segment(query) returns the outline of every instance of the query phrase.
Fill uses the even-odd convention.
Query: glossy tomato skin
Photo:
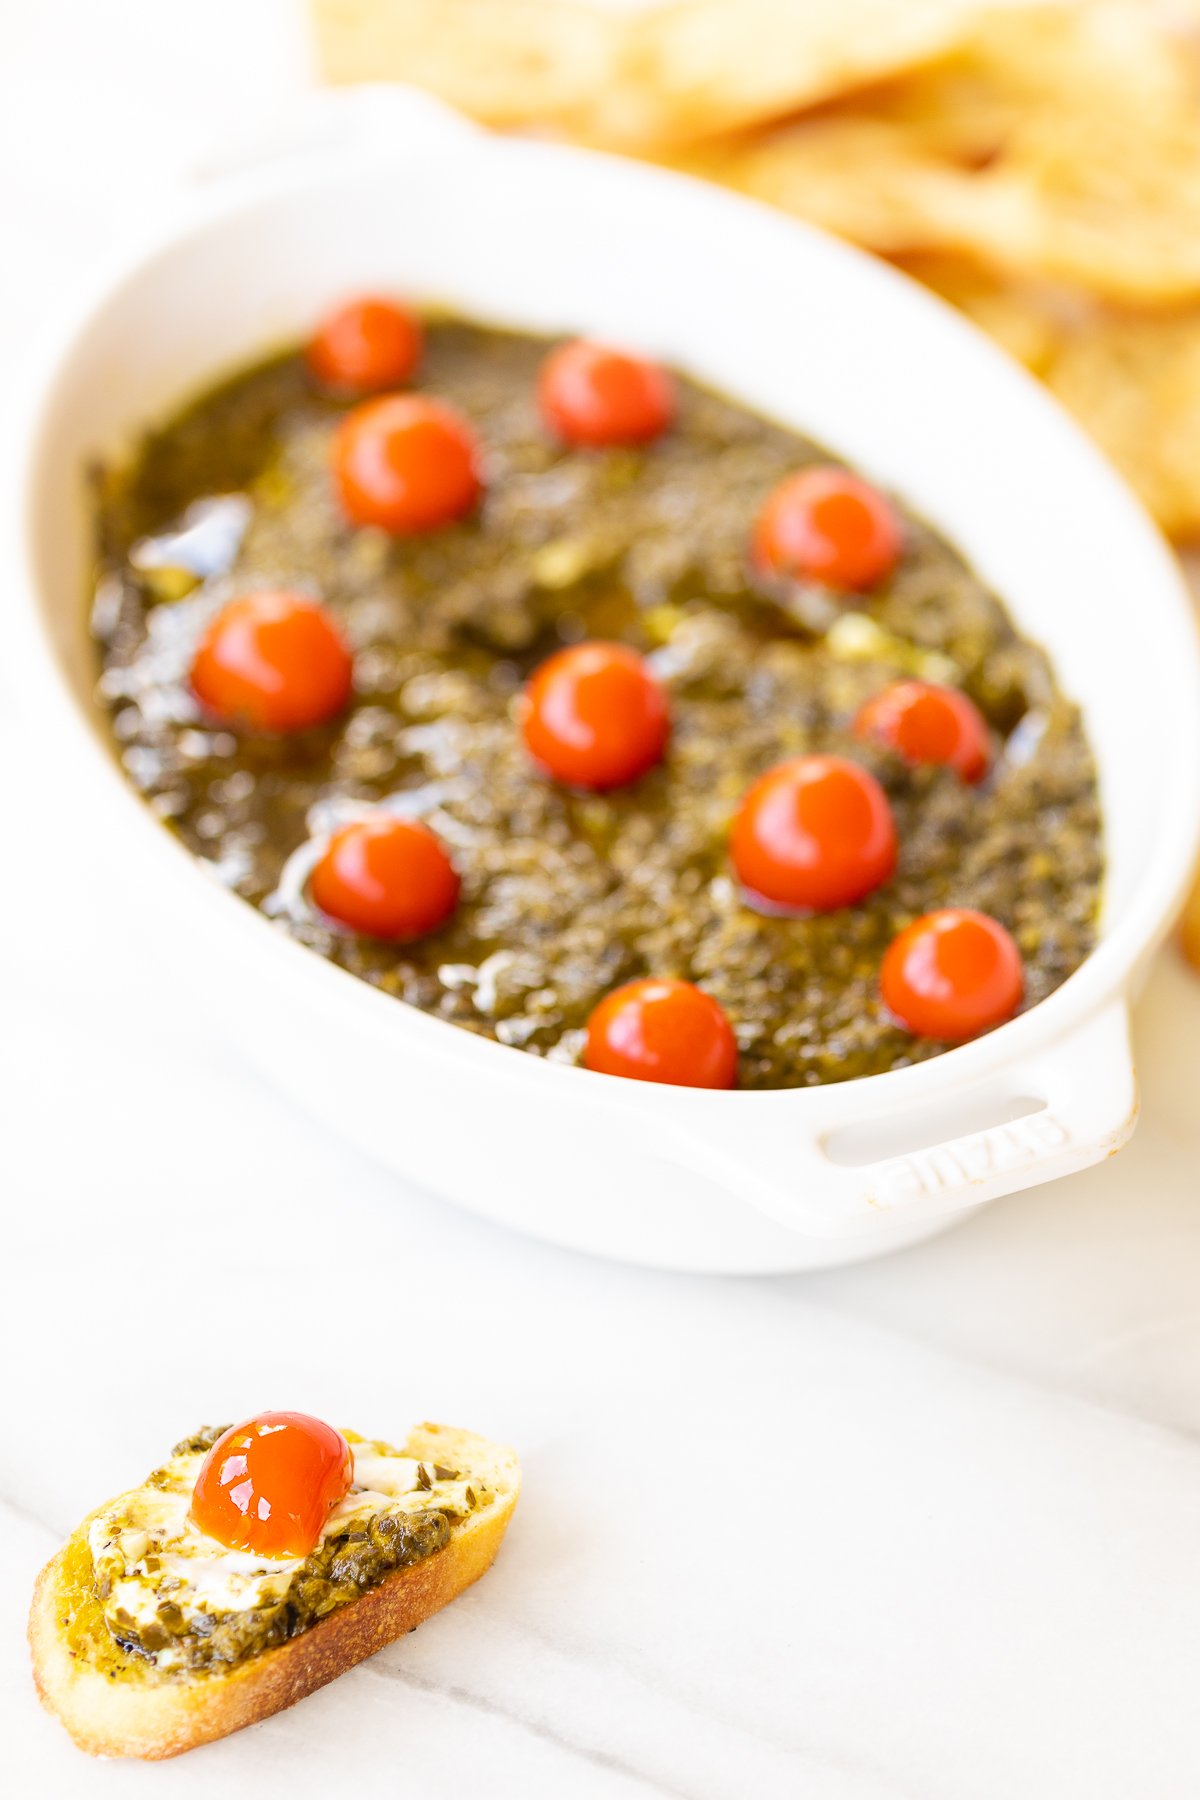
[[[414,374],[423,352],[423,332],[418,316],[407,307],[387,298],[368,296],[349,301],[326,315],[308,347],[306,358],[310,371],[319,384],[333,392],[360,395],[380,392],[406,384]]]
[[[266,1412],[226,1431],[207,1453],[194,1486],[190,1517],[199,1530],[228,1547],[269,1558],[304,1557],[314,1549],[331,1509],[343,1498],[353,1482],[353,1456],[343,1434],[312,1416],[291,1412]]]
[[[634,446],[651,442],[669,428],[676,414],[677,398],[671,376],[657,364],[599,344],[578,340],[557,347],[545,360],[538,378],[538,400],[543,419],[551,433],[569,445],[588,448]]]
[[[662,759],[671,732],[667,694],[643,657],[627,645],[590,640],[557,652],[534,671],[520,700],[519,719],[524,742],[534,761],[557,781],[597,792],[633,782]]]
[[[878,586],[894,569],[904,549],[901,522],[892,504],[870,484],[840,468],[821,465],[806,468],[784,479],[770,492],[757,517],[752,538],[752,562],[767,574],[815,581],[840,590],[858,592]]]
[[[969,909],[944,909],[918,918],[894,938],[883,958],[879,988],[885,1005],[898,1022],[915,1035],[950,1043],[961,1042],[1009,1019],[1019,1009],[1024,993],[1024,970],[1018,947],[1005,927],[986,914]]]
[[[811,755],[790,759],[765,772],[745,794],[732,824],[730,847],[735,872],[751,900],[765,901],[770,908],[794,911],[829,911],[858,902],[888,879],[896,868],[897,848],[896,830],[887,798],[876,778],[855,762],[833,755]]]
[[[449,920],[458,903],[461,881],[436,833],[417,820],[379,816],[351,823],[334,834],[309,879],[311,899],[322,913],[356,933],[385,941],[408,942],[428,935]]]
[[[470,514],[482,493],[479,444],[471,427],[457,410],[445,403],[422,395],[391,394],[361,403],[345,415],[335,432],[332,449],[332,480],[342,509],[351,524],[376,526],[394,535],[414,535],[439,529]]]
[[[963,781],[973,785],[983,779],[991,765],[991,745],[987,724],[972,700],[959,690],[913,680],[894,682],[864,702],[855,719],[854,730],[859,737],[884,743],[912,764],[946,765],[953,768]]]
[[[350,700],[353,684],[353,659],[330,612],[312,598],[285,590],[259,590],[234,599],[215,616],[202,637],[191,666],[189,685],[208,713],[226,723],[268,733],[286,733],[310,728],[338,715]]]
[[[735,1036],[725,1012],[713,998],[691,983],[680,980],[651,978],[630,982],[605,997],[592,1012],[587,1023],[584,1063],[590,1070],[639,1080],[692,1087],[727,1089],[735,1086],[739,1056]]]

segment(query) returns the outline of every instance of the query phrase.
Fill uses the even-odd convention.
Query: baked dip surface
[[[302,942],[385,991],[472,1031],[556,1060],[579,1061],[588,1014],[616,986],[647,974],[695,981],[721,1004],[735,1029],[741,1087],[796,1087],[876,1073],[935,1055],[946,1045],[902,1029],[878,996],[879,963],[897,931],[936,908],[976,908],[1008,927],[1023,957],[1025,1008],[1044,998],[1080,964],[1093,944],[1104,858],[1095,771],[1077,708],[1059,692],[1051,666],[949,544],[903,511],[905,551],[892,575],[865,594],[759,574],[747,555],[748,526],[775,483],[824,456],[813,444],[681,378],[675,426],[645,448],[571,449],[548,434],[534,399],[546,342],[456,322],[431,323],[417,387],[460,408],[484,444],[484,498],[469,520],[413,537],[347,522],[329,479],[330,438],[350,403],[320,390],[300,353],[280,357],[213,390],[96,478],[100,567],[93,612],[103,694],[125,772],[155,810],[219,879]],[[811,751],[845,756],[870,769],[887,790],[900,846],[896,873],[857,904],[786,917],[749,902],[729,866],[729,823],[747,787],[770,766]],[[199,636],[234,595],[276,586],[321,596],[354,653],[354,698],[333,722],[283,737],[230,729],[205,714],[188,681]],[[601,793],[558,785],[532,764],[516,723],[516,700],[529,673],[553,651],[584,638],[622,641],[646,653],[669,695],[673,728],[664,760],[636,781]],[[441,928],[413,943],[382,943],[329,924],[307,896],[315,844],[372,805],[426,821],[449,850],[463,883],[457,911]],[[916,766],[851,730],[859,706],[891,681],[908,676],[965,690],[993,732],[991,772],[971,785],[946,766]]]

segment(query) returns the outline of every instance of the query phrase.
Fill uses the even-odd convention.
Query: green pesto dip
[[[527,1053],[576,1062],[589,1010],[614,986],[647,973],[697,981],[725,1007],[739,1039],[743,1087],[804,1086],[876,1073],[936,1055],[944,1045],[911,1037],[885,1014],[875,990],[880,959],[893,934],[919,914],[948,905],[980,908],[1010,928],[1025,959],[1027,1007],[1054,991],[1093,945],[1104,860],[1095,771],[1077,708],[1061,693],[1049,662],[949,544],[910,513],[902,564],[878,591],[848,600],[811,585],[762,583],[747,566],[748,525],[774,482],[823,454],[807,440],[682,379],[677,426],[646,450],[571,451],[548,440],[532,396],[545,342],[456,322],[432,322],[418,386],[459,406],[486,445],[486,500],[471,520],[422,538],[393,539],[342,520],[327,475],[330,435],[346,405],[315,392],[298,353],[240,373],[144,439],[131,461],[96,474],[99,568],[93,615],[103,694],[124,769],[155,811],[229,888],[317,952],[399,999]],[[748,783],[776,761],[816,749],[854,756],[882,780],[902,846],[896,876],[858,906],[814,917],[767,917],[744,902],[728,867],[728,822]],[[337,722],[288,739],[237,735],[206,722],[186,686],[189,662],[203,625],[234,594],[259,585],[301,588],[324,598],[355,650],[355,701]],[[665,762],[631,786],[600,795],[563,790],[532,768],[515,728],[513,702],[525,676],[547,653],[584,636],[622,639],[649,653],[670,692],[674,732]],[[444,839],[464,879],[461,905],[446,927],[415,945],[380,944],[329,927],[304,898],[310,842],[362,806],[387,800],[425,818]],[[993,772],[974,788],[945,768],[915,768],[850,734],[858,705],[890,680],[912,675],[962,686],[994,731]]]

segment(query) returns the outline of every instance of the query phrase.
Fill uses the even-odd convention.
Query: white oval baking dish
[[[1171,555],[1116,477],[1039,389],[935,299],[856,252],[750,204],[660,172],[554,146],[493,140],[422,98],[397,91],[328,102],[287,150],[201,186],[77,308],[36,385],[22,497],[28,602],[39,622],[50,715],[79,735],[80,780],[111,819],[114,873],[174,919],[179,964],[277,1086],[403,1175],[480,1213],[566,1246],[668,1268],[738,1271],[800,1270],[870,1256],[928,1236],[987,1200],[1088,1165],[1122,1145],[1137,1116],[1126,1009],[1143,964],[1166,929],[1194,856],[1200,818],[1200,662],[1188,598]],[[304,331],[325,304],[364,286],[391,288],[489,320],[541,330],[579,330],[649,350],[814,436],[902,495],[952,537],[1054,658],[1065,687],[1082,703],[1101,772],[1109,868],[1102,938],[1088,962],[1053,996],[993,1034],[913,1068],[816,1090],[716,1094],[619,1081],[546,1062],[466,1033],[384,996],[299,946],[209,880],[123,783],[97,710],[84,604],[89,548],[81,465],[243,358]]]

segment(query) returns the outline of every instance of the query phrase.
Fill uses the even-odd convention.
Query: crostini
[[[495,1557],[518,1497],[519,1467],[513,1452],[470,1433],[435,1424],[418,1425],[400,1447],[334,1429],[302,1413],[265,1413],[237,1427],[203,1430],[183,1441],[145,1482],[93,1511],[42,1572],[35,1588],[28,1630],[40,1696],[85,1751],[106,1756],[165,1758],[219,1738],[292,1704],[431,1616],[482,1575]]]

